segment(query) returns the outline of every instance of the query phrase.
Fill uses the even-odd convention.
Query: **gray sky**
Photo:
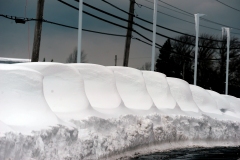
[[[21,58],[30,58],[32,49],[35,21],[24,24],[17,24],[13,21],[0,16],[0,57]],[[40,53],[40,62],[45,57],[47,61],[64,62],[77,45],[77,30],[45,23],[43,23],[41,46]],[[104,35],[86,32],[83,32],[82,44],[82,48],[87,55],[88,62],[104,65],[114,65],[114,56],[118,54],[118,65],[122,65],[125,43],[125,38]],[[240,12],[236,11],[225,6],[214,0],[162,0],[181,9],[191,13],[203,13],[207,15],[203,18],[237,28],[239,29],[232,29],[231,32],[238,33],[233,35],[240,38],[240,21],[239,22]],[[78,11],[64,5],[56,0],[45,0],[44,19],[76,27],[78,27]],[[16,16],[21,17],[25,17],[25,5],[26,7],[26,17],[31,18],[36,18],[37,0],[0,0],[0,14]],[[140,67],[146,62],[150,62],[151,58],[151,47],[133,39],[132,38],[129,63],[129,67]],[[93,30],[104,32],[120,34],[126,34],[126,30],[98,20],[87,15],[83,15],[83,28]],[[195,25],[158,13],[158,24],[178,31],[195,35]],[[83,0],[87,3],[106,11],[117,15],[127,19],[128,15],[113,8],[100,0]],[[142,7],[135,6],[135,13],[140,17],[152,21],[152,17],[153,11]],[[194,17],[189,17],[159,6],[157,10],[194,23]],[[127,23],[113,18],[88,8],[84,6],[84,10],[119,24],[127,26]],[[128,12],[129,7],[129,0],[107,0]],[[235,8],[240,9],[240,0],[219,0]],[[200,33],[206,33],[220,36],[222,31],[217,31],[200,27]],[[222,26],[206,22],[201,19],[200,24],[221,30]],[[162,34],[172,37],[180,35],[158,28],[157,31]],[[149,38],[152,39],[152,34],[134,25],[134,28]],[[153,5],[145,0],[136,0],[137,3],[153,8]],[[152,26],[138,20],[134,21],[152,30]],[[166,38],[157,36],[157,43],[162,44],[165,42]],[[77,7],[78,3],[73,0],[64,0]],[[157,2],[161,5],[175,10],[177,10],[161,2]],[[133,37],[138,37],[134,32]],[[160,53],[157,49],[155,53]]]

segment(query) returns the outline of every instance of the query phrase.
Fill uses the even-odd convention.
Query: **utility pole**
[[[38,62],[39,60],[39,56],[40,46],[41,38],[42,24],[43,16],[44,4],[44,0],[38,0],[37,8],[37,12],[36,17],[37,20],[35,24],[35,29],[34,38],[32,54],[31,62]]]
[[[197,85],[197,73],[198,57],[198,46],[199,30],[199,19],[202,15],[203,16],[205,15],[203,14],[196,13],[198,14],[194,14],[195,18],[195,25],[196,35],[195,50],[195,57],[194,72],[194,85]]]
[[[128,20],[129,20],[128,24],[128,28],[126,38],[125,46],[124,57],[123,66],[128,66],[129,55],[130,49],[131,40],[132,34],[132,28],[133,24],[134,12],[135,0],[130,0],[129,15]]]
[[[115,66],[117,66],[117,55],[115,55]]]
[[[78,43],[77,58],[77,63],[81,63],[82,61],[82,51],[81,53],[82,49],[82,16],[83,12],[82,14],[83,8],[83,0],[79,0],[79,18],[78,22],[79,20],[78,25]]]
[[[156,35],[156,31],[157,17],[157,4],[158,6],[157,2],[159,1],[155,0],[154,1],[154,5],[153,20],[153,33],[152,48],[152,52],[151,67],[151,71],[154,71],[155,67],[155,49]]]

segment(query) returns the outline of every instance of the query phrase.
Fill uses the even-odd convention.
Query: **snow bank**
[[[1,121],[0,122],[0,137],[4,137],[5,135],[5,133],[12,132],[14,132],[14,130],[7,125]]]
[[[89,116],[94,116],[105,117],[95,111],[90,105],[87,97],[85,91],[83,78],[76,68],[64,64],[48,62],[42,62],[38,63],[27,63],[17,64],[15,65],[27,67],[35,70],[39,72],[44,76],[43,83],[44,96],[48,104],[52,110],[56,115],[62,119],[66,120],[77,119],[83,119]]]
[[[171,94],[172,94],[175,100],[176,100],[182,111],[194,112],[198,113],[199,111],[199,109],[195,102],[193,100],[192,94],[190,88],[189,89],[189,84],[185,81],[180,79],[174,78],[169,78],[168,76],[167,80],[170,87]]]
[[[42,84],[43,76],[39,72],[26,68],[13,65],[0,65],[0,120],[6,124],[10,126],[16,130],[27,134],[31,133],[31,131],[58,125],[61,123],[49,107],[45,100],[42,89],[43,88]]]
[[[238,117],[232,108],[229,102],[224,96],[214,91],[208,90],[207,90],[211,95],[214,100],[216,101],[218,108],[223,114],[226,118],[227,119],[231,120],[235,120],[239,121],[240,119],[240,117]]]
[[[147,91],[144,79],[142,75],[142,72],[136,69],[125,67],[107,67],[114,71],[117,89],[119,94],[120,94],[121,98],[125,105],[127,107],[131,109],[146,110],[150,109],[153,104],[153,102]]]
[[[221,115],[222,113],[218,108],[217,104],[212,97],[210,93],[209,93],[204,89],[198,86],[192,85],[190,85],[190,88],[192,93],[193,99],[199,108],[204,112],[208,113],[212,113]]]
[[[46,100],[52,111],[57,112],[77,112],[88,107],[89,103],[85,93],[84,87],[84,83],[81,74],[73,67],[62,64],[46,62],[41,62],[39,63],[27,63],[15,64],[17,65],[27,67],[35,70],[39,72],[44,76],[43,85],[44,95]]]
[[[157,72],[147,71],[142,71],[146,86],[148,92],[157,108],[160,109],[174,109],[175,105],[176,107],[176,102],[172,96],[170,91],[168,83],[165,75]]]
[[[166,78],[163,74],[154,72],[144,71],[126,67],[107,67],[90,64],[71,64],[47,63],[39,63],[20,64],[10,65],[0,65],[0,159],[36,160],[97,159],[114,159],[138,153],[142,154],[152,152],[153,147],[157,151],[189,147],[227,146],[240,145],[240,108],[239,110],[240,100],[234,97],[221,95],[212,91],[206,91],[199,87],[190,85],[185,81],[174,78]],[[65,123],[62,119],[70,121]]]
[[[75,121],[75,123],[78,127],[78,130],[70,131],[62,127],[56,127],[50,130],[42,132],[37,132],[31,137],[22,135],[20,136],[8,133],[5,138],[0,139],[0,159],[5,159],[9,158],[21,160],[31,159],[42,160],[63,160],[70,159],[74,160],[91,159],[105,159],[130,158],[137,154],[144,154],[166,150],[190,147],[236,146],[240,144],[240,132],[239,123],[235,123],[230,121],[218,121],[206,116],[199,118],[191,118],[187,116],[163,116],[156,114],[146,116],[138,116],[128,115],[119,117],[119,118],[106,120],[101,118],[93,117],[83,121]]]
[[[108,109],[116,108],[120,105],[121,101],[121,99],[117,91],[115,81],[114,75],[112,71],[106,67],[100,65],[90,64],[71,64],[71,66],[75,67],[81,74],[84,80],[85,91],[87,96],[90,103],[93,108]]]
[[[238,118],[240,118],[240,99],[237,98],[232,96],[227,95],[223,95],[229,103],[231,105],[228,107],[228,111],[229,110],[235,113]]]

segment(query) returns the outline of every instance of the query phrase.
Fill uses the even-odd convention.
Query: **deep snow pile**
[[[80,121],[75,121],[77,129],[73,130],[69,130],[63,127],[54,127],[51,129],[46,131],[36,132],[32,136],[18,135],[10,133],[7,133],[5,137],[0,139],[0,159],[5,159],[9,158],[21,160],[29,159],[48,160],[64,160],[69,159],[73,160],[86,159],[116,159],[121,157],[132,156],[136,153],[147,153],[155,151],[161,151],[171,149],[200,146],[204,147],[221,146],[232,146],[239,145],[240,137],[240,132],[239,123],[235,123],[230,121],[220,121],[204,116],[201,118],[196,118],[185,116],[172,116],[154,114],[146,116],[139,116],[127,115],[112,119],[107,120],[95,117],[92,117],[86,120]]]
[[[240,145],[240,99],[230,96],[221,95],[213,91],[204,90],[203,88],[191,85],[182,80],[174,78],[167,78],[164,74],[124,67],[107,67],[91,64],[71,64],[45,63],[25,63],[10,65],[4,64],[0,65],[0,159],[54,159],[98,159],[115,158],[126,155],[132,156],[135,152],[144,153],[150,152],[154,149],[162,150],[196,146],[208,147],[222,145],[227,146]]]

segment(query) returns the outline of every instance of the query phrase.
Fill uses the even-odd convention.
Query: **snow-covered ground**
[[[126,67],[108,67],[92,64],[67,64],[40,62],[37,63],[0,64],[0,159],[35,160],[97,159],[115,159],[136,154],[143,154],[171,149],[199,146],[205,147],[222,146],[233,146],[240,145],[240,99],[231,96],[221,95],[213,91],[205,90],[201,87],[190,85],[183,80],[167,77],[163,74],[149,71],[143,71]]]

